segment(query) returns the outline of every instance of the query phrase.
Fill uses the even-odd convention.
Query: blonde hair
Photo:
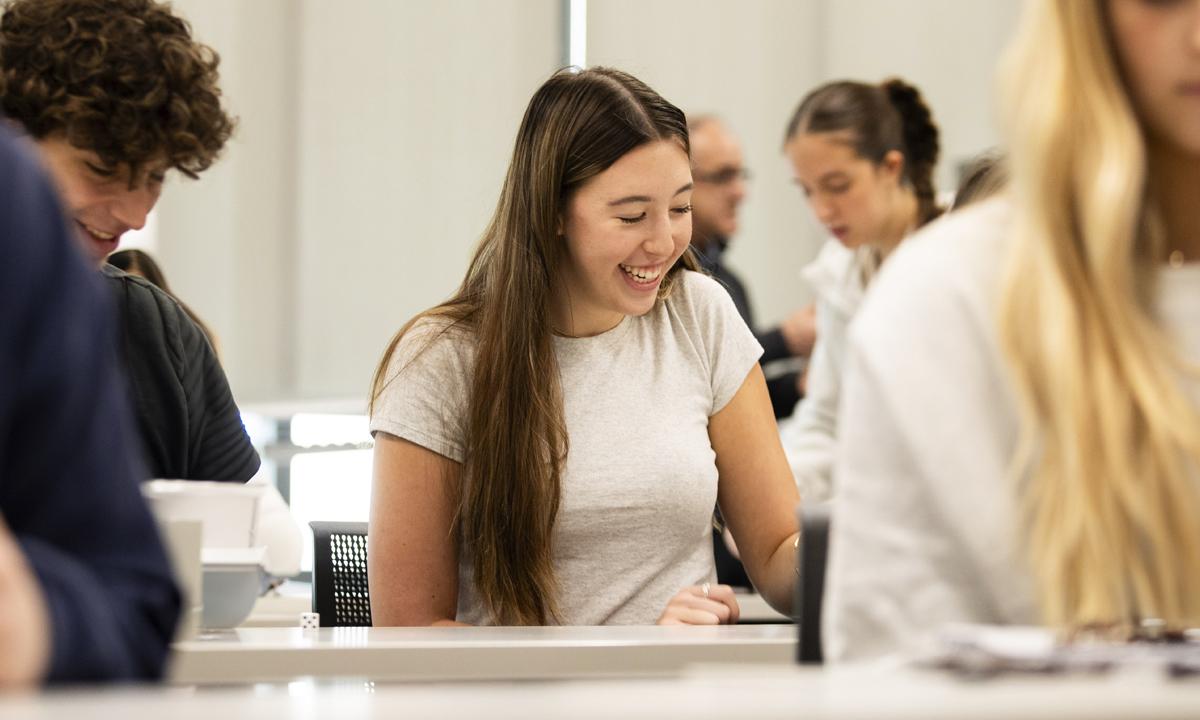
[[[1191,476],[1200,458],[1200,418],[1179,381],[1185,364],[1153,315],[1151,302],[1157,270],[1165,259],[1165,237],[1153,207],[1144,137],[1117,63],[1102,0],[1033,0],[1026,7],[1022,26],[1006,60],[1003,88],[1010,145],[1014,207],[1013,246],[1002,289],[1000,308],[1001,342],[1015,380],[1023,424],[1013,470],[1019,481],[1026,541],[1045,622],[1063,628],[1157,617],[1177,626],[1200,621],[1200,499]]]

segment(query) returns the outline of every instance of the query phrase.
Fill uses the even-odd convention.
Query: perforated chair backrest
[[[315,522],[309,522],[314,538],[314,561],[312,590],[313,612],[319,613],[321,627],[372,626],[367,567],[367,536],[368,524],[364,522]]]
[[[798,556],[798,585],[795,597],[795,614],[798,619],[798,661],[803,664],[823,664],[823,655],[821,643],[821,616],[830,524],[830,512],[828,503],[803,508],[800,512],[801,537]]]

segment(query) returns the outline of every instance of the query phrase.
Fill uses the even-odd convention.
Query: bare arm
[[[760,367],[755,365],[731,401],[709,420],[709,433],[720,477],[718,499],[722,514],[728,524],[739,549],[742,561],[752,582],[768,603],[778,611],[791,615],[795,572],[795,541],[798,536],[795,517],[799,496],[780,442],[764,378]]]
[[[376,436],[369,534],[368,573],[373,623],[378,626],[456,625],[458,585],[458,542],[453,530],[454,492],[460,477],[461,467],[458,463],[408,441],[380,432]]]

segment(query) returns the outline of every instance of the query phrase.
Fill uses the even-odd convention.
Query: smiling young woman
[[[737,621],[738,607],[729,587],[715,586],[710,521],[718,502],[760,592],[779,609],[789,609],[793,579],[796,493],[779,443],[763,377],[757,363],[760,348],[720,285],[696,272],[689,254],[691,176],[684,114],[641,82],[619,70],[595,69],[557,72],[535,93],[524,117],[495,213],[455,297],[410,321],[392,341],[374,378],[371,427],[376,439],[369,554],[373,620],[380,625],[475,624],[713,624]]]

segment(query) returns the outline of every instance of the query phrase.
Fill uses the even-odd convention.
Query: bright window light
[[[369,450],[352,450],[310,453],[295,456],[290,463],[290,504],[293,516],[299,525],[307,530],[309,521],[348,521],[365,522],[369,518],[373,451]],[[312,569],[312,541],[305,542],[301,565],[302,572]]]
[[[586,67],[587,15],[587,0],[570,0],[569,11],[568,53],[569,65],[581,68]]]
[[[304,448],[318,447],[334,445],[366,444],[371,442],[367,415],[345,415],[301,413],[293,416],[291,422],[291,441],[293,445]]]

